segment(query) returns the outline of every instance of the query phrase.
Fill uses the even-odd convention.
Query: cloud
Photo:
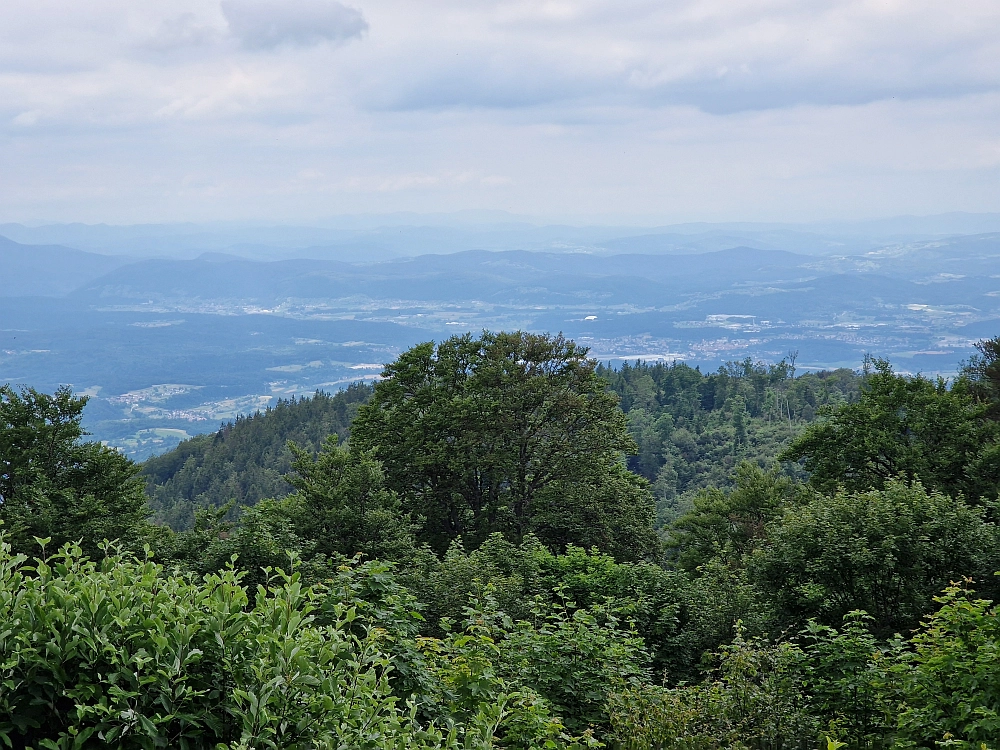
[[[220,30],[201,21],[195,13],[186,12],[173,17],[164,19],[155,33],[142,45],[151,51],[160,52],[167,52],[179,49],[206,46],[220,39]]]
[[[368,30],[368,25],[361,11],[332,0],[222,0],[221,7],[231,33],[239,39],[245,47],[252,49],[273,49],[283,45],[308,46],[324,42],[343,42],[360,37]]]
[[[373,22],[395,34],[392,47],[384,47],[366,101],[379,108],[494,107],[504,109],[535,107],[541,103],[573,100],[584,105],[693,106],[713,114],[807,105],[858,105],[888,99],[949,98],[1000,90],[1000,69],[993,63],[1000,55],[1000,5],[993,0],[878,0],[677,0],[667,3],[644,0],[430,0],[426,3],[391,2],[371,8]]]
[[[512,185],[513,181],[508,177],[497,175],[482,176],[472,171],[457,173],[443,173],[435,174],[411,173],[389,176],[371,186],[379,192],[393,192],[434,189],[462,188],[467,186],[487,188]],[[354,187],[363,186],[363,183],[355,183]]]
[[[38,121],[40,119],[41,113],[36,110],[23,112],[14,117],[11,122],[15,125],[29,127],[35,125]]]
[[[0,3],[0,138],[4,155],[0,202],[5,217],[135,221],[159,218],[310,217],[334,213],[491,208],[566,216],[639,213],[674,218],[780,218],[999,209],[1000,3],[995,0],[347,0],[94,0],[5,0]]]

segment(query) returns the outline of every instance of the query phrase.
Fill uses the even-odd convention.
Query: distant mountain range
[[[663,226],[571,226],[563,224],[541,224],[530,218],[494,211],[433,215],[400,214],[379,216],[344,216],[310,226],[296,226],[223,222],[134,225],[130,226],[71,224],[26,225],[0,223],[0,234],[22,244],[61,245],[99,253],[131,256],[193,259],[207,252],[226,253],[253,260],[270,260],[306,258],[357,262],[475,250],[519,250],[613,254],[692,254],[745,246],[815,255],[863,253],[891,243],[904,243],[950,236],[1000,232],[1000,214],[946,214],[922,217],[901,217],[868,221],[791,224],[741,222],[676,224]]]
[[[681,359],[710,368],[747,356],[773,361],[797,350],[799,367],[856,367],[866,353],[889,356],[901,370],[948,373],[970,350],[976,339],[1000,334],[1000,232],[875,243],[871,237],[857,240],[870,249],[816,253],[743,243],[710,251],[710,244],[741,240],[742,228],[683,227],[692,232],[605,238],[603,247],[497,251],[479,248],[376,260],[315,258],[251,259],[223,249],[209,249],[192,258],[104,254],[56,244],[27,245],[0,238],[0,382],[29,384],[49,390],[64,382],[95,397],[87,411],[90,430],[138,457],[167,448],[183,436],[216,428],[218,422],[283,397],[375,378],[382,365],[412,343],[483,329],[562,331],[603,359]],[[681,236],[700,247],[681,253],[664,238]],[[787,239],[792,230],[757,227],[757,234]]]
[[[98,278],[119,267],[135,261],[130,258],[97,254],[57,245],[24,245],[0,236],[0,267],[2,274],[0,285],[0,296],[57,296],[67,294],[88,282]]]

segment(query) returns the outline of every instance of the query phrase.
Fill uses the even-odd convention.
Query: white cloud
[[[185,12],[175,16],[166,18],[162,20],[154,35],[144,41],[144,46],[153,51],[166,52],[195,47],[204,47],[218,42],[221,38],[221,30],[214,24],[207,23],[194,12]]]
[[[540,101],[584,98],[643,106],[690,105],[718,113],[804,104],[859,104],[889,98],[950,97],[998,89],[1000,70],[992,61],[1000,58],[1000,5],[990,0],[908,0],[812,0],[682,0],[668,3],[639,0],[560,2],[471,2],[452,0],[433,0],[418,4],[372,4],[371,18],[392,39],[375,74],[378,85],[372,93],[396,107],[487,106],[536,106]],[[422,34],[398,34],[402,28],[424,30]],[[429,14],[437,20],[432,26],[421,19]]]
[[[35,125],[38,121],[41,115],[41,113],[37,110],[32,110],[30,111],[22,112],[13,118],[11,122],[15,125],[27,127]]]
[[[283,45],[311,45],[327,41],[341,42],[360,37],[367,30],[368,25],[360,11],[332,0],[222,0],[221,7],[231,32],[247,47],[253,49],[271,49]]]
[[[589,216],[632,213],[678,218],[780,218],[945,210],[1000,210],[996,125],[1000,113],[1000,4],[993,0],[347,0],[347,5],[328,0],[6,0],[0,4],[0,145],[4,155],[0,197],[5,219],[51,218],[117,220],[259,216],[304,218],[342,212],[498,208],[527,213]]]

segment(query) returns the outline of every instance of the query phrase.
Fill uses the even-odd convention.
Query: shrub
[[[100,563],[86,558],[75,544],[33,561],[13,553],[0,535],[0,740],[9,746],[56,748],[241,748],[494,748],[496,733],[511,725],[520,727],[521,745],[557,747],[572,745],[542,699],[529,690],[509,690],[505,683],[473,700],[459,723],[447,715],[437,722],[418,718],[418,698],[402,702],[392,688],[394,641],[407,638],[406,617],[391,590],[369,607],[359,604],[372,582],[354,583],[349,565],[329,584],[305,587],[299,574],[268,569],[268,583],[249,593],[234,568],[199,579],[169,574],[159,565],[108,549]],[[450,644],[456,661],[473,659],[469,640]]]

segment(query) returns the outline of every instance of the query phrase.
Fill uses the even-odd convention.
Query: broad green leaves
[[[652,529],[652,499],[644,482],[619,469],[624,454],[636,450],[616,400],[583,350],[561,336],[487,332],[477,339],[469,335],[413,347],[387,366],[370,402],[361,408],[352,428],[352,445],[370,451],[383,463],[388,487],[398,492],[406,510],[423,521],[418,538],[442,553],[458,536],[474,547],[495,531],[518,543],[530,532],[554,548],[572,543],[587,547],[596,545],[623,558],[640,559],[656,551],[657,541]]]
[[[548,702],[510,666],[512,657],[477,623],[483,616],[470,615],[469,627],[442,640],[414,638],[409,602],[378,564],[343,566],[326,585],[305,586],[299,574],[267,569],[267,583],[250,592],[232,568],[199,579],[169,573],[153,562],[120,555],[110,548],[99,564],[83,557],[79,547],[68,545],[47,559],[29,562],[0,538],[0,742],[8,746],[44,748],[178,748],[228,750],[343,748],[383,749],[576,747],[595,744],[588,734],[570,737]]]

